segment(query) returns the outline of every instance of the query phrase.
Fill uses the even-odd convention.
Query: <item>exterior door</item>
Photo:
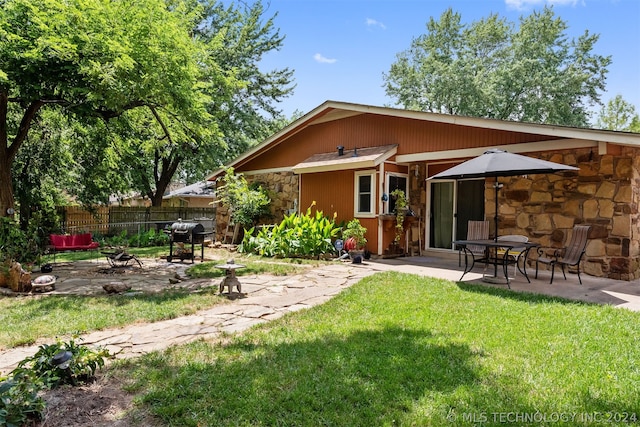
[[[467,232],[467,224],[469,220],[484,220],[484,179],[479,180],[451,181],[430,181],[427,210],[429,214],[429,227],[427,228],[429,248],[442,249],[453,249],[453,240],[466,238]]]
[[[429,235],[428,240],[430,248],[451,249],[454,238],[453,232],[454,218],[454,203],[455,181],[435,181],[430,183],[429,212]]]
[[[456,239],[465,239],[467,235],[468,220],[485,220],[484,210],[485,194],[484,195],[485,185],[485,179],[476,180],[466,180],[457,182],[457,192],[456,197],[457,203],[456,216]]]

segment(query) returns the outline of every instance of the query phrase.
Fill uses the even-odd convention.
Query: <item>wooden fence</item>
[[[134,234],[151,229],[161,230],[179,219],[201,223],[207,231],[215,230],[216,207],[210,207],[195,208],[181,207],[108,207],[102,206],[89,210],[79,207],[71,206],[69,207],[58,207],[58,213],[61,218],[61,229],[68,233],[88,232],[110,236],[118,234],[125,230],[130,234]]]

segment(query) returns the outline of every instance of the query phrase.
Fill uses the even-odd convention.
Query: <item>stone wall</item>
[[[525,234],[544,247],[561,248],[568,242],[574,225],[591,225],[589,239],[582,268],[587,274],[624,280],[632,280],[640,277],[638,258],[640,251],[640,236],[638,230],[638,205],[640,198],[640,150],[630,147],[613,147],[613,152],[598,156],[596,148],[560,152],[531,154],[531,156],[559,163],[578,166],[581,171],[521,177],[500,178],[498,182],[504,185],[499,194],[499,234]],[[495,207],[493,181],[486,180],[486,217],[492,220]]]
[[[281,222],[285,213],[293,209],[298,199],[298,195],[299,177],[291,172],[278,172],[276,173],[270,173],[246,176],[247,180],[250,184],[254,182],[260,182],[263,188],[268,190],[271,201],[271,209],[272,217],[263,219],[265,224]],[[219,205],[217,212],[217,240],[223,240],[228,224],[230,219],[228,209]]]

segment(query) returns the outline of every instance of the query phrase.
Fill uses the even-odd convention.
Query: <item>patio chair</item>
[[[550,284],[552,284],[554,278],[555,266],[558,265],[562,268],[563,275],[566,281],[565,266],[576,266],[579,282],[582,285],[580,274],[580,262],[586,250],[587,239],[590,226],[574,226],[570,242],[566,247],[555,250],[552,256],[546,255],[543,248],[538,248],[538,258],[536,261],[536,280],[538,276],[538,269],[539,263],[547,264],[551,266],[551,275]]]
[[[507,262],[513,260],[514,264],[514,276],[515,278],[518,268],[518,264],[521,255],[525,252],[526,248],[516,248],[509,249]],[[503,235],[505,236],[500,236],[496,239],[499,241],[521,242],[526,243],[528,242],[528,237],[523,235]],[[497,248],[497,254],[498,258],[503,258],[507,253],[506,248]]]
[[[489,238],[489,220],[480,221],[468,220],[467,236],[466,240],[485,240]],[[474,262],[481,262],[487,258],[486,247],[475,245],[467,245],[467,252],[471,253]],[[464,248],[458,248],[459,254],[459,266],[461,266],[461,254]]]

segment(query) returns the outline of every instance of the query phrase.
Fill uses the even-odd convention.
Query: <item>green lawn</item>
[[[228,302],[226,298],[218,296],[218,287],[214,286],[197,294],[183,290],[171,289],[160,293],[137,295],[73,296],[61,296],[53,295],[19,298],[6,297],[0,299],[0,350],[33,343],[40,338],[50,338],[85,333],[97,330],[124,326],[139,322],[153,322],[188,315],[215,305]],[[253,274],[291,275],[303,272],[321,261],[279,260],[262,260],[252,257],[243,257],[236,253],[236,262],[247,266],[237,271],[238,276]],[[202,263],[196,263],[187,270],[188,275],[199,278],[206,277],[216,278],[224,276],[224,271],[214,267],[222,261],[209,261]],[[59,256],[56,260],[70,262],[89,259],[96,256],[86,252],[69,252]],[[153,257],[166,252],[163,248],[138,248],[135,253],[140,253],[140,256]],[[226,251],[220,255],[228,255]]]
[[[228,301],[217,295],[217,287],[198,294],[178,290],[146,295],[118,295],[93,297],[83,296],[50,296],[34,298],[0,298],[0,349],[35,343],[38,338],[52,338],[83,333],[115,327],[120,327],[139,322],[151,322],[169,319],[194,313],[198,311]]]
[[[324,305],[289,315],[217,344],[198,342],[117,364],[133,382],[129,389],[140,395],[140,404],[171,426],[238,426],[261,425],[305,426],[328,425],[332,426],[583,425],[617,424],[603,422],[625,419],[635,425],[640,412],[640,313],[610,307],[584,304],[403,274],[386,273],[368,277]]]

